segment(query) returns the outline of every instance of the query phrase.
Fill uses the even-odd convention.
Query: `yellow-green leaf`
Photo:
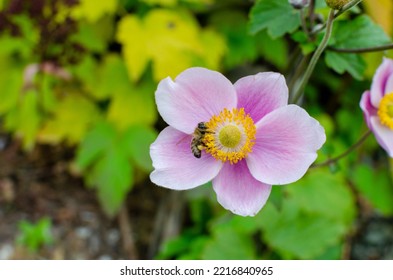
[[[139,79],[145,70],[148,61],[153,60],[153,77],[157,81],[169,76],[175,77],[182,71],[197,64],[197,57],[203,59],[204,51],[203,44],[201,44],[201,31],[197,22],[193,16],[183,11],[178,10],[154,9],[147,14],[142,20],[134,16],[127,16],[121,21],[118,28],[117,39],[123,46],[123,54],[131,79],[135,81]]]
[[[211,29],[207,29],[202,32],[201,37],[201,41],[203,45],[203,56],[205,59],[205,67],[215,70],[219,70],[220,68],[221,61],[225,54],[228,50],[225,39],[221,35],[215,31]]]
[[[176,5],[178,1],[176,0],[141,0],[141,1],[146,3],[147,4],[151,5],[158,4],[164,6],[174,6]]]
[[[120,130],[126,129],[130,126],[136,124],[143,124],[152,125],[156,121],[157,115],[154,99],[152,94],[154,91],[150,84],[145,85],[143,83],[142,86],[130,88],[127,90],[122,90],[115,93],[111,102],[108,112],[108,120],[115,124]]]
[[[83,97],[74,95],[69,95],[63,100],[59,104],[55,112],[54,117],[45,123],[38,136],[38,141],[45,143],[56,144],[64,140],[72,144],[80,142],[83,138],[89,126],[98,119],[100,115],[98,110],[93,103]]]
[[[138,80],[143,73],[147,65],[150,56],[148,50],[146,49],[147,39],[143,29],[142,22],[135,16],[125,16],[119,23],[117,35],[117,40],[123,43],[123,48],[122,50],[128,70],[130,78],[134,81]]]
[[[17,137],[22,139],[23,148],[27,150],[31,150],[34,146],[35,140],[39,127],[41,121],[41,117],[38,110],[38,102],[37,91],[32,89],[28,91],[21,94],[23,95],[21,96],[17,106],[7,114],[5,120],[5,124],[6,128],[12,130]]]
[[[5,75],[0,75],[0,114],[5,113],[10,110],[17,105],[18,100],[23,81],[22,69],[14,65],[9,57],[5,56],[0,58],[0,73],[8,73]]]
[[[116,11],[117,5],[117,0],[107,0],[103,1],[89,0],[80,0],[78,5],[72,9],[72,16],[76,19],[85,19],[90,22],[94,22],[106,14],[112,14]]]

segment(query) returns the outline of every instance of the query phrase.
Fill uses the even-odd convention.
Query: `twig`
[[[309,168],[315,168],[319,167],[328,166],[336,162],[350,154],[350,153],[363,144],[366,139],[367,139],[370,134],[371,136],[371,132],[369,129],[358,141],[346,150],[346,151],[339,155],[324,162],[318,164],[314,164]]]
[[[118,220],[120,227],[124,249],[127,254],[129,258],[134,260],[138,259],[138,253],[135,245],[135,241],[133,237],[133,232],[131,224],[129,220],[128,210],[125,204],[122,207],[118,216]]]
[[[357,53],[374,52],[383,51],[391,49],[393,49],[393,44],[388,44],[390,45],[386,45],[374,47],[361,48],[353,49],[349,49],[330,47],[328,48],[329,50],[342,53]]]

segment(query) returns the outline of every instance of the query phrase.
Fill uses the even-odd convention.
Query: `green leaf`
[[[309,41],[309,39],[305,33],[301,30],[299,30],[291,35],[291,37],[295,42],[299,43],[300,48],[301,48],[303,54],[306,55],[312,53],[318,46],[322,38],[321,35],[323,34],[317,34],[317,39],[314,41]]]
[[[364,60],[359,55],[355,54],[345,53],[341,53],[330,51],[326,51],[325,60],[326,64],[331,68],[337,72],[337,73],[342,74],[347,71],[356,79],[361,80],[363,77],[366,67]]]
[[[390,41],[389,37],[385,33],[381,27],[373,22],[371,18],[366,15],[362,15],[352,20],[340,21],[336,22],[334,26],[331,40],[329,45],[339,48],[361,48],[377,46],[389,43]]]
[[[288,53],[288,48],[286,40],[283,38],[272,39],[266,32],[261,32],[255,37],[257,44],[257,49],[264,59],[270,62],[280,69],[284,69],[286,67],[289,60]]]
[[[380,26],[376,24],[366,15],[362,15],[352,20],[339,21],[334,25],[331,39],[329,45],[337,48],[350,49],[373,47],[386,44],[391,41]],[[325,59],[328,66],[335,70],[337,72],[341,74],[347,71],[356,79],[362,79],[367,65],[359,54],[339,53],[340,52],[327,51]]]
[[[110,124],[106,123],[97,123],[95,127],[90,131],[86,134],[84,139],[77,150],[77,154],[75,162],[77,168],[81,170],[85,169],[95,161],[104,151],[107,146],[109,146],[113,138],[116,137],[116,132],[114,128]]]
[[[260,31],[266,29],[268,30],[268,34],[273,38],[277,38],[287,33],[291,33],[295,31],[300,25],[300,15],[299,11],[294,9],[287,0],[258,0],[251,10],[250,17],[249,29],[252,34],[255,34]]]
[[[127,151],[127,154],[131,155],[132,158],[137,166],[148,172],[152,171],[152,162],[149,154],[150,150],[150,145],[153,143],[157,136],[157,133],[152,129],[148,127],[142,126],[133,126],[128,129],[125,133],[123,138],[123,142]]]
[[[271,204],[267,204],[262,211],[261,219],[265,222],[262,224],[263,232],[263,237],[269,245],[279,252],[285,258],[289,258],[312,259],[320,255],[330,247],[336,244],[345,232],[345,226],[340,223],[337,223],[326,217],[319,215],[308,214],[301,211],[299,205],[292,200],[288,199],[283,204],[282,212],[277,211]]]
[[[380,169],[372,168],[369,166],[363,165],[359,165],[355,167],[355,168],[351,177],[354,183],[356,188],[366,200],[379,211],[385,215],[393,215],[393,187],[388,171],[384,169]]]
[[[225,64],[230,68],[242,63],[247,62],[251,62],[256,59],[257,55],[257,51],[256,47],[255,38],[251,36],[247,33],[247,17],[243,13],[235,11],[225,11],[223,12],[215,13],[211,19],[211,24],[221,33],[225,35],[228,49],[228,53],[225,57]]]
[[[81,21],[79,22],[78,31],[70,40],[75,41],[81,44],[86,48],[93,52],[97,52],[100,53],[104,52],[107,46],[108,42],[111,38],[113,33],[113,27],[112,18],[108,17],[104,17],[97,22],[92,23]]]
[[[97,188],[99,200],[104,210],[108,216],[112,217],[119,211],[128,192],[131,188],[133,183],[133,169],[131,164],[126,155],[119,145],[113,144],[105,150],[105,154],[96,162],[92,168],[92,172],[88,176],[88,183],[95,186]]]
[[[266,242],[276,250],[285,258],[294,258],[307,259],[316,258],[322,255],[331,247],[338,245],[345,233],[349,231],[356,215],[355,201],[353,195],[346,185],[344,178],[339,175],[333,175],[326,171],[314,171],[309,173],[299,181],[289,186],[285,187],[286,195],[283,200],[281,209],[277,209],[270,201],[256,218],[258,223],[263,230],[263,237]]]
[[[81,144],[77,152],[77,157],[75,161],[76,167],[83,171],[87,185],[91,186],[97,189],[98,197],[101,204],[105,212],[108,216],[113,217],[119,210],[128,192],[131,188],[134,182],[133,169],[130,159],[132,157],[128,147],[124,144],[128,138],[122,133],[118,131],[110,123],[98,123],[94,129],[87,134],[84,140]]]
[[[26,247],[32,252],[36,252],[42,245],[51,244],[53,241],[51,230],[52,225],[51,224],[51,220],[47,218],[42,218],[35,224],[23,220],[18,223],[19,234],[16,240],[18,244]]]
[[[30,59],[37,44],[39,40],[39,33],[37,29],[33,25],[33,21],[26,15],[13,15],[12,20],[13,23],[18,26],[21,35],[17,37],[6,33],[1,34],[0,39],[0,54],[11,54],[18,53],[21,57]]]
[[[255,247],[252,240],[248,235],[235,231],[230,225],[226,224],[221,225],[216,227],[213,233],[214,234],[213,238],[207,242],[205,247],[203,251],[202,258],[209,260],[221,260],[225,259],[227,260],[250,259],[256,259]]]
[[[333,175],[325,171],[315,171],[310,173],[301,180],[294,183],[287,189],[293,200],[299,205],[301,205],[302,209],[312,214],[320,215],[339,222],[346,225],[350,225],[355,216],[355,203],[353,195],[346,185],[343,177],[339,175]]]

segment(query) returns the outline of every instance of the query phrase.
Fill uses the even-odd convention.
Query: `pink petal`
[[[150,174],[151,181],[157,185],[172,189],[183,190],[193,188],[208,182],[217,175],[221,168],[222,162],[216,160],[208,154],[203,153],[201,158],[195,158],[190,149],[191,136],[183,133],[171,127],[166,127],[159,135],[154,143],[150,147],[150,155],[152,159],[155,170]]]
[[[322,146],[326,139],[323,127],[303,109],[295,105],[290,105],[280,108],[267,115],[256,124],[257,128],[256,142],[251,153],[247,156],[247,163],[251,173],[258,181],[273,185],[278,185],[291,183],[301,178],[315,159],[317,158],[317,150]]]
[[[272,72],[259,73],[259,74],[242,78],[235,83],[235,87],[238,97],[238,108],[244,108],[246,113],[250,114],[254,122],[258,122],[263,116],[280,107],[287,105],[288,101],[288,89],[284,78],[281,74]]]
[[[375,116],[374,116],[370,118],[370,121],[371,127],[369,128],[373,131],[377,141],[384,150],[388,153],[390,157],[393,157],[393,130],[392,130],[385,126],[380,123],[379,117]]]
[[[190,68],[178,75],[174,82],[168,77],[160,82],[155,94],[158,111],[165,121],[171,126],[185,133],[190,134],[193,132],[199,122],[208,121],[213,115],[217,115],[225,108],[231,109],[236,107],[237,99],[234,87],[228,79],[218,72],[198,67],[196,68]]]
[[[364,114],[365,119],[367,124],[370,129],[371,127],[370,122],[370,118],[371,116],[375,116],[377,113],[377,109],[372,106],[370,97],[370,93],[371,92],[367,91],[363,93],[360,103],[360,106]]]
[[[393,93],[393,72],[389,77],[386,82],[385,89],[385,94],[389,94]]]
[[[271,186],[258,181],[251,175],[245,162],[246,161],[241,161],[236,164],[232,165],[228,163],[224,165],[217,177],[213,181],[213,187],[217,195],[218,202],[226,209],[238,215],[245,216],[255,216],[265,204],[270,194]]]
[[[382,63],[377,70],[373,78],[373,79],[371,87],[371,102],[374,107],[378,108],[379,106],[380,101],[385,94],[390,93],[389,89],[392,90],[391,85],[388,85],[391,88],[387,88],[387,84],[388,81],[393,74],[393,60],[386,58],[385,57]]]

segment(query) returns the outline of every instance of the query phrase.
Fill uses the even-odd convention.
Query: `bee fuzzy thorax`
[[[191,150],[193,154],[196,158],[201,158],[203,148],[204,149],[205,149],[204,138],[205,134],[209,132],[205,122],[199,122],[197,126],[194,131],[193,136],[191,143]]]

